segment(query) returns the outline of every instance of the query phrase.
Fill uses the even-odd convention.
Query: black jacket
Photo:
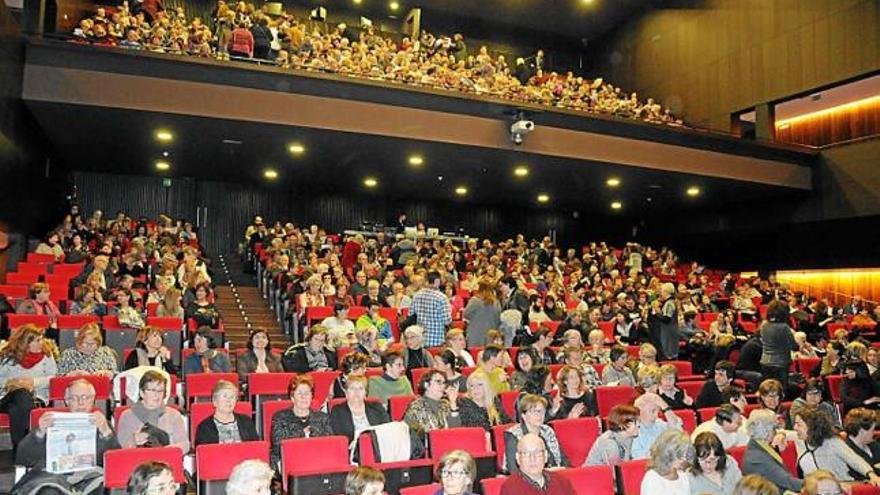
[[[219,434],[212,415],[204,419],[197,427],[195,439],[195,445],[219,443]],[[255,425],[252,419],[245,415],[234,413],[241,441],[256,441],[260,440],[256,430]]]
[[[309,368],[308,360],[305,349],[306,344],[297,344],[287,349],[282,358],[282,364],[285,371],[289,372],[306,373],[314,370]],[[326,356],[329,368],[334,370],[338,368],[336,353],[325,348],[323,352]]]
[[[347,403],[343,403],[332,408],[330,412],[330,423],[333,433],[337,435],[345,435],[350,443],[354,438],[354,425],[351,411]],[[390,421],[389,415],[381,405],[373,402],[365,402],[365,411],[369,424],[373,426],[386,423]]]
[[[704,383],[698,396],[695,401],[695,408],[717,407],[721,405],[722,401],[722,394],[714,381],[710,379]]]

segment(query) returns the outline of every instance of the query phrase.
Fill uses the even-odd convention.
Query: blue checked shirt
[[[451,306],[445,295],[437,289],[425,288],[418,291],[412,298],[411,312],[417,316],[417,324],[425,329],[424,342],[424,347],[433,347],[441,345],[445,340],[446,327],[452,322]]]

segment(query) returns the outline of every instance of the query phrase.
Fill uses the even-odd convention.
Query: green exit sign
[[[172,183],[172,179],[170,178],[163,178],[162,183],[163,187],[171,187]]]

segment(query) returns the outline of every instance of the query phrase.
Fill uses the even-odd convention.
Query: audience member
[[[292,400],[292,406],[276,413],[271,421],[271,451],[270,455],[271,465],[280,467],[281,457],[281,445],[284,440],[292,438],[305,438],[325,436],[329,436],[333,434],[328,415],[321,411],[311,409],[315,391],[313,379],[307,375],[298,375],[291,380],[288,389],[289,395]]]
[[[28,432],[31,409],[49,404],[49,380],[57,374],[57,367],[53,351],[54,347],[49,341],[44,339],[44,330],[33,324],[26,324],[13,330],[11,335],[5,346],[0,351],[0,411],[9,414],[10,434],[14,450]]]
[[[119,442],[123,448],[172,446],[180,448],[185,455],[190,449],[190,441],[186,431],[185,417],[176,409],[165,405],[167,381],[164,375],[157,371],[150,370],[144,373],[139,383],[140,400],[120,415],[117,430]]]
[[[238,386],[226,380],[218,380],[212,391],[212,400],[214,408],[214,414],[198,423],[195,438],[195,445],[206,444],[233,444],[241,442],[260,440],[254,423],[250,416],[238,413],[234,410],[238,400]]]

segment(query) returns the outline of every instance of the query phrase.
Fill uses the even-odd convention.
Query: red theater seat
[[[352,468],[349,460],[348,441],[345,436],[327,436],[321,437],[288,439],[283,441],[281,447],[282,469],[282,480],[284,488],[290,495],[304,495],[308,493],[340,493],[344,491],[344,478]]]
[[[164,462],[172,467],[175,481],[179,483],[185,483],[183,468],[183,453],[178,447],[161,447],[157,448],[143,448],[121,449],[107,451],[104,457],[105,489],[126,489],[129,478],[134,469],[141,464],[148,461],[159,461]]]
[[[583,418],[575,418],[556,420],[549,423],[554,430],[559,441],[561,449],[570,462],[571,466],[582,466],[589,452],[600,433],[600,424],[598,418]]]

